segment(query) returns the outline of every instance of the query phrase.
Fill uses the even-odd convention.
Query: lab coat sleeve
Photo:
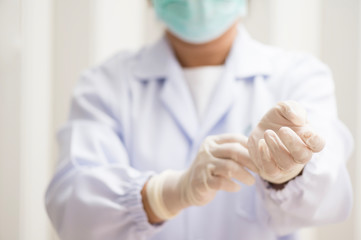
[[[153,172],[140,172],[131,167],[126,146],[124,133],[129,126],[126,119],[128,112],[128,90],[125,83],[113,76],[105,69],[98,69],[87,72],[82,78],[75,90],[72,102],[70,118],[66,125],[58,134],[58,140],[60,148],[60,158],[56,172],[48,188],[46,195],[46,206],[48,214],[61,239],[68,240],[98,240],[102,239],[115,240],[148,239],[162,227],[150,225],[143,207],[140,193],[144,184]]]
[[[282,100],[295,100],[302,104],[308,112],[308,119],[312,127],[320,133],[326,140],[326,145],[323,151],[313,155],[312,159],[305,167],[302,175],[289,182],[284,189],[278,191],[270,188],[268,183],[258,177],[256,184],[258,195],[258,211],[260,219],[280,236],[291,233],[303,227],[334,223],[345,220],[349,216],[352,206],[352,190],[348,173],[346,166],[346,162],[352,151],[353,143],[351,135],[347,129],[340,121],[337,116],[336,103],[334,93],[334,86],[331,74],[328,68],[317,60],[311,57],[302,57],[292,63],[289,73],[285,74],[284,83],[277,83],[283,86]]]

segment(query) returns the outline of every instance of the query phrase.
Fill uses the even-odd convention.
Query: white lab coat
[[[103,64],[88,71],[83,75],[74,92],[69,120],[58,134],[60,153],[57,171],[46,192],[46,206],[50,219],[62,239],[71,240],[129,240],[133,239],[176,240],[192,239],[217,240],[253,240],[294,239],[294,233],[302,227],[333,223],[344,220],[349,215],[352,204],[352,193],[349,176],[345,164],[351,152],[353,143],[350,133],[338,119],[331,73],[325,65],[308,55],[284,51],[255,42],[241,26],[238,35],[225,64],[225,71],[210,101],[210,107],[203,120],[199,123],[190,92],[183,77],[181,67],[177,61],[165,37],[136,53],[119,53]],[[173,219],[161,225],[149,225],[142,205],[140,192],[145,182],[151,175],[167,169],[186,169],[191,163],[206,136],[224,133],[240,133],[248,135],[267,111],[280,100],[295,100],[302,104],[308,113],[310,123],[327,139],[326,147],[307,164],[302,175],[291,181],[280,191],[270,189],[266,183],[258,177],[255,185],[250,187],[243,185],[239,193],[219,192],[214,200],[204,207],[190,207]]]

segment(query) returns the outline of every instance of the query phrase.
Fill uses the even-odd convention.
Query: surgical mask
[[[209,42],[219,37],[227,31],[235,22],[240,17],[246,15],[247,9],[247,0],[152,0],[157,16],[163,21],[172,33],[181,39],[187,42],[197,44]]]

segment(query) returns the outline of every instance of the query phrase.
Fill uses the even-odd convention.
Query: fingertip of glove
[[[307,123],[306,112],[302,106],[298,103],[295,101],[282,101],[284,102],[279,102],[278,105],[280,109],[280,111],[283,117],[290,121],[294,124],[298,126],[301,126],[306,124]]]
[[[247,186],[251,186],[255,184],[255,179],[253,176],[253,178],[249,180],[246,184]]]
[[[323,138],[317,135],[313,135],[306,139],[306,145],[310,147],[312,151],[316,153],[322,151],[325,146],[325,142]]]

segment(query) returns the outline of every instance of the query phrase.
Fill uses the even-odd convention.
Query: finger
[[[252,185],[256,182],[255,181],[254,177],[246,170],[241,166],[235,162],[230,160],[219,159],[215,159],[211,162],[215,167],[212,172],[213,172],[213,175],[220,176],[230,179],[233,178],[247,185]]]
[[[306,145],[314,152],[316,153],[322,151],[325,146],[325,140],[312,129],[309,127],[305,127],[298,130],[298,134]]]
[[[265,141],[265,139],[260,139],[258,145],[260,153],[260,156],[262,164],[262,172],[263,172],[268,176],[272,178],[278,177],[281,173],[281,171],[274,161],[271,157],[269,149]]]
[[[285,101],[277,103],[277,107],[283,117],[291,122],[295,125],[298,126],[302,126],[306,124],[307,122],[307,114],[305,110],[300,104],[295,101]]]
[[[247,143],[248,139],[247,137],[241,134],[223,134],[219,135],[213,136],[213,140],[218,144],[233,143],[238,143],[245,147],[247,147]]]
[[[247,148],[238,143],[232,142],[234,143],[227,143],[216,145],[210,148],[210,152],[214,157],[219,158],[226,159],[230,159],[246,167],[250,170],[255,172],[258,170],[257,169],[253,162],[252,162]]]
[[[252,136],[248,138],[247,147],[250,158],[250,164],[253,166],[248,166],[246,167],[255,173],[259,174],[260,169],[261,169],[260,165],[260,161],[258,147],[258,141],[259,139],[254,136]]]
[[[231,192],[238,192],[241,188],[241,186],[235,182],[233,180],[224,178],[220,178],[221,184],[221,188],[219,189],[224,191]]]
[[[279,130],[278,134],[281,140],[286,147],[290,153],[293,159],[296,163],[303,164],[307,163],[312,157],[312,152],[305,144],[299,136],[291,129],[287,127],[283,127]]]
[[[233,180],[217,176],[212,176],[208,181],[208,185],[211,189],[216,190],[223,190],[229,192],[236,192],[240,190],[241,188],[241,186],[235,182]]]
[[[295,164],[295,163],[291,155],[283,144],[279,137],[278,136],[275,132],[271,130],[267,130],[264,135],[265,139],[265,140],[270,151],[271,158],[275,160],[277,166],[282,170],[288,170],[292,168]]]

